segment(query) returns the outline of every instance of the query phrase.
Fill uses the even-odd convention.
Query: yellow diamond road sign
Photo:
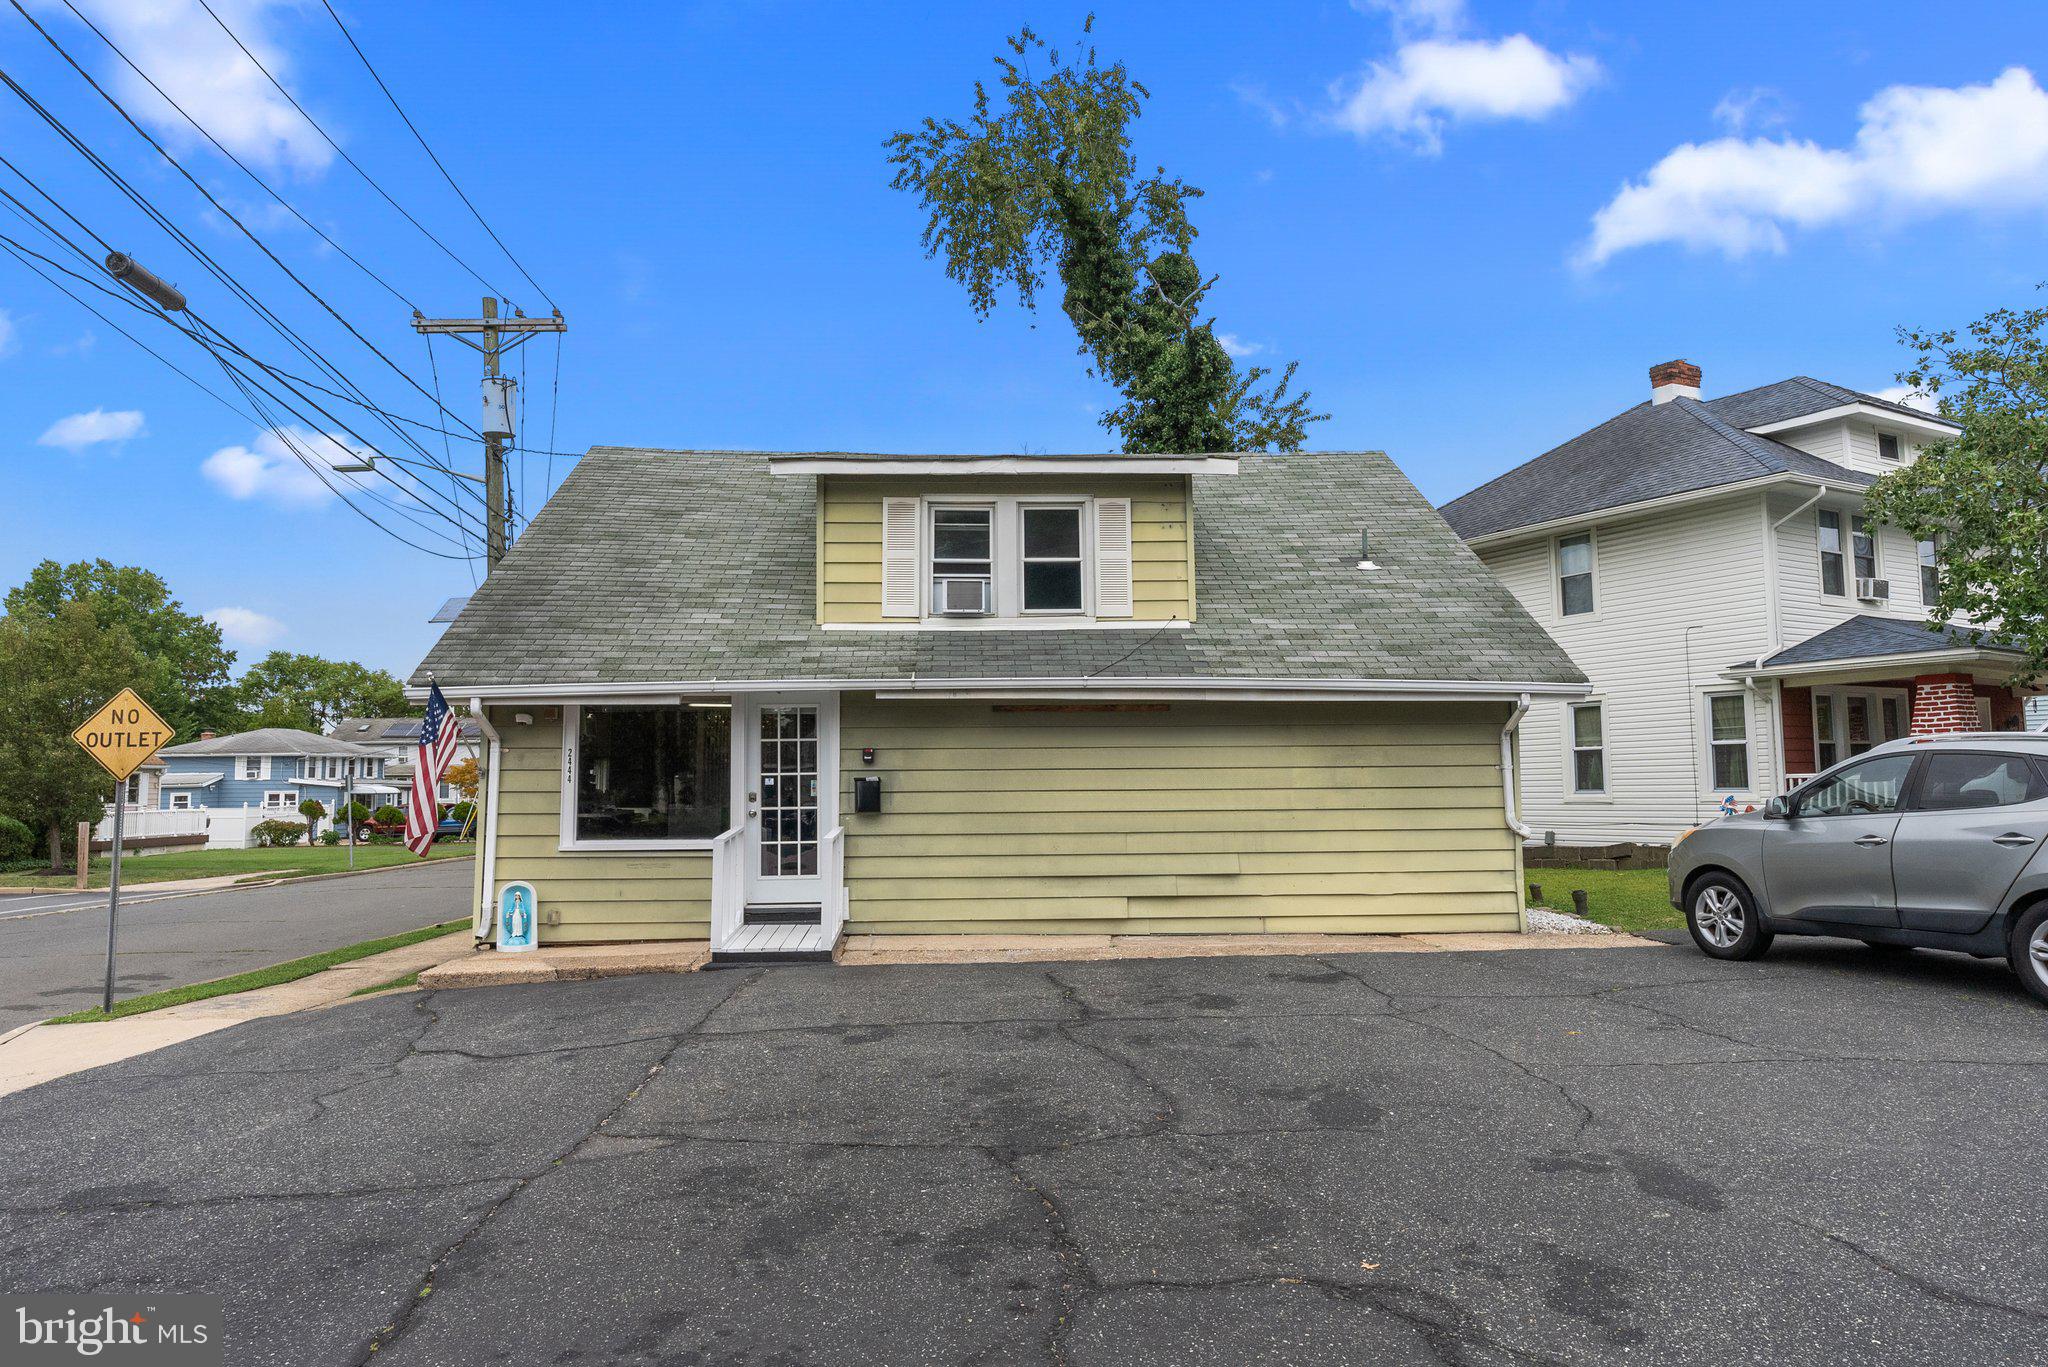
[[[75,740],[118,781],[124,780],[172,739],[172,729],[131,689],[125,688],[72,734]]]

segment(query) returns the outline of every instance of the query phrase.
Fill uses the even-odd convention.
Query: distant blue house
[[[268,728],[227,736],[202,735],[200,739],[159,751],[164,768],[158,785],[160,810],[261,809],[283,819],[300,820],[298,805],[307,798],[318,799],[331,814],[343,801],[351,785],[356,800],[371,808],[397,801],[402,789],[384,775],[385,757],[371,748],[295,729]]]

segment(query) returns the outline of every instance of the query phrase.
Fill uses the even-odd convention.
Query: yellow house
[[[661,451],[596,447],[584,458],[414,675],[480,716],[488,743],[478,925],[510,883],[531,886],[543,944],[708,937],[717,958],[828,957],[841,934],[1517,930],[1522,828],[1513,808],[1514,727],[1531,699],[1582,696],[1585,679],[1383,454],[905,456]]]

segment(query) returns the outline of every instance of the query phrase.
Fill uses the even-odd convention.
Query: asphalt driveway
[[[192,894],[141,884],[123,889],[117,948],[117,997],[210,980],[466,915],[475,865],[464,859],[431,861],[339,878]],[[0,1031],[101,1003],[105,968],[107,892],[0,898]]]
[[[1720,964],[1676,948],[878,968],[795,967],[398,996],[249,1025],[0,1100],[0,1265],[11,1290],[213,1290],[227,1295],[230,1360],[269,1363],[1117,1363],[1186,1364],[2040,1362],[2048,1331],[2048,1019],[1997,966],[1824,942],[1784,943],[1762,964]]]

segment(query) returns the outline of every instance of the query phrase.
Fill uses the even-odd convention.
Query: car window
[[[1892,813],[1898,810],[1902,790],[1915,758],[1913,754],[1893,754],[1850,765],[1806,790],[1800,798],[1796,814],[1804,817]]]
[[[1920,810],[1939,811],[2008,806],[2048,797],[2048,788],[2024,757],[2005,754],[1938,751],[1929,753],[1916,806]]]

